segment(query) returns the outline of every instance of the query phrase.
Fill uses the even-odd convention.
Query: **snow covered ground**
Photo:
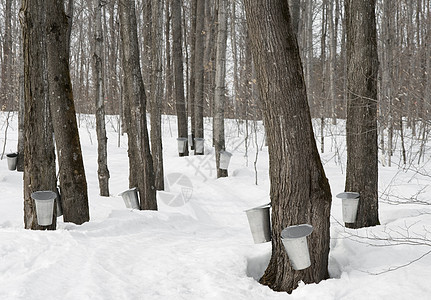
[[[326,147],[322,160],[331,185],[333,199],[331,225],[330,278],[318,284],[300,285],[291,295],[275,292],[255,281],[263,274],[270,257],[271,243],[254,245],[244,210],[269,202],[268,153],[263,143],[263,129],[260,123],[257,129],[257,148],[252,126],[246,154],[244,139],[244,125],[230,120],[226,123],[227,150],[233,152],[228,178],[216,179],[214,153],[211,143],[210,121],[206,120],[205,156],[177,157],[176,120],[173,116],[163,118],[163,138],[165,173],[170,180],[168,190],[158,194],[159,211],[142,211],[127,209],[119,194],[128,188],[127,136],[121,136],[120,148],[117,146],[116,117],[108,117],[110,188],[111,197],[98,196],[96,135],[92,116],[81,116],[80,132],[88,184],[91,221],[79,226],[64,222],[59,217],[56,231],[32,231],[23,229],[22,173],[7,170],[6,158],[0,164],[0,299],[262,299],[429,299],[431,292],[431,254],[431,228],[430,153],[428,148],[423,162],[417,165],[419,142],[409,139],[406,146],[411,149],[410,163],[406,168],[399,167],[399,151],[395,152],[393,167],[380,166],[379,185],[381,226],[358,230],[345,229],[342,225],[341,201],[334,196],[344,189],[346,150],[342,122],[326,129]],[[17,135],[17,117],[15,113],[7,131],[6,153],[16,151]],[[6,124],[3,113],[0,120],[0,144],[4,144]],[[256,148],[258,152],[256,186],[254,165]],[[181,181],[189,186],[181,188]]]

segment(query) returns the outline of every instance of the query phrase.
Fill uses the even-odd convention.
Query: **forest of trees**
[[[347,119],[347,160],[346,189],[361,192],[360,218],[348,227],[357,228],[379,224],[377,202],[378,150],[390,166],[395,144],[394,132],[409,128],[414,136],[425,141],[428,136],[431,104],[431,8],[429,0],[361,1],[343,0],[261,0],[259,5],[249,0],[92,0],[5,0],[0,3],[0,104],[3,112],[20,112],[21,139],[18,144],[24,175],[25,228],[37,229],[30,194],[36,189],[61,190],[65,220],[79,224],[89,220],[87,188],[78,133],[82,114],[96,114],[100,195],[109,196],[109,172],[107,165],[105,114],[118,116],[121,132],[128,134],[129,186],[139,188],[142,209],[157,210],[156,191],[164,189],[163,156],[160,124],[162,114],[177,115],[179,138],[204,138],[205,117],[213,117],[213,142],[219,167],[220,151],[225,150],[224,119],[229,118],[243,122],[264,120],[269,146],[273,232],[278,233],[290,223],[314,223],[320,242],[313,245],[313,258],[316,268],[308,272],[293,272],[287,264],[280,239],[273,239],[273,256],[261,282],[276,290],[291,291],[299,281],[318,282],[327,277],[327,263],[329,248],[329,215],[331,192],[320,161],[310,119],[320,120],[320,151],[324,152],[324,129],[328,121],[335,125],[338,119]],[[60,168],[57,184],[55,169],[56,155]],[[218,169],[217,177],[228,176],[227,171]],[[405,144],[397,145],[403,152],[406,165]],[[192,144],[195,155],[204,155]],[[304,185],[307,189],[295,190],[297,184]],[[314,194],[306,201],[300,200],[309,194]],[[289,183],[280,185],[280,178]]]

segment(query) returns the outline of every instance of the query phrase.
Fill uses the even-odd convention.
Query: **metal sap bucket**
[[[57,192],[47,191],[36,191],[31,194],[31,198],[35,201],[37,220],[38,224],[42,226],[46,226],[51,225],[53,220],[53,216],[54,202],[57,196]]]
[[[356,192],[344,192],[337,195],[336,196],[337,198],[341,198],[342,200],[342,207],[343,219],[344,223],[355,223],[357,214],[357,212],[359,201],[360,194]]]
[[[225,151],[221,151],[220,154],[220,159],[219,168],[225,170],[227,170],[229,165],[232,154],[229,152]]]
[[[204,154],[204,139],[202,138],[195,138],[195,150],[196,154]]]
[[[255,244],[259,243],[263,243],[271,241],[271,236],[270,213],[270,203],[262,206],[256,207],[245,211],[248,219],[249,225],[252,235]]]
[[[12,153],[6,154],[8,166],[8,169],[12,171],[17,169],[16,168],[18,155],[18,154],[18,153],[16,152]]]
[[[120,197],[121,195],[127,208],[136,209],[140,209],[138,195],[136,186],[119,194]]]
[[[187,140],[189,139],[185,138],[177,138],[178,148],[179,155],[180,154],[184,154],[186,150],[187,144]]]
[[[281,238],[286,251],[293,269],[296,270],[301,270],[309,267],[311,264],[308,246],[307,240],[307,236],[311,234],[313,230],[312,226],[308,224],[303,224],[286,227],[281,233]]]

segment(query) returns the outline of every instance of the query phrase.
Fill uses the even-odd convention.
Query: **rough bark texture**
[[[205,2],[204,0],[197,0],[196,11],[196,28],[195,35],[196,33],[195,50],[195,64],[194,68],[195,78],[195,121],[195,138],[204,138],[203,121],[203,102],[204,94],[203,96],[204,86],[204,68],[203,64],[204,52],[204,24]],[[195,155],[204,153],[197,153],[195,148]]]
[[[139,51],[137,35],[137,27],[134,0],[119,0],[120,33],[122,42],[122,61],[124,76],[125,109],[129,110],[128,131],[128,145],[129,165],[130,169],[129,176],[129,187],[138,187],[140,198],[140,207],[144,210],[157,210],[156,193],[154,182],[154,175],[152,157],[150,150],[146,116],[146,95],[140,67]]]
[[[375,14],[375,0],[357,1],[345,1],[347,41],[346,39],[347,55],[347,93],[348,105],[346,131],[347,135],[347,165],[345,190],[351,192],[360,192],[360,198],[356,222],[352,224],[345,224],[349,227],[356,228],[378,225],[378,172],[377,121],[377,85],[378,65]]]
[[[182,19],[181,14],[181,0],[172,0],[172,23],[173,45],[173,65],[174,69],[175,97],[176,108],[178,129],[178,138],[188,138],[188,123],[185,100],[184,91],[183,59],[182,48],[182,28],[181,23]],[[180,156],[189,156],[188,145],[186,145],[186,149],[184,153],[180,154]]]
[[[44,27],[45,29],[46,7],[44,1],[38,0],[23,0],[20,14],[23,31],[24,77],[25,114],[24,125],[24,218],[24,224],[26,229],[31,229],[38,230],[47,228],[52,230],[56,228],[56,215],[53,216],[53,224],[47,227],[38,225],[34,200],[30,197],[32,192],[43,190],[48,190],[55,191],[56,187],[55,164],[55,157],[53,135],[53,130],[50,116],[48,82],[46,75],[46,54],[45,49],[46,45]]]
[[[104,84],[103,49],[102,12],[102,6],[103,4],[101,0],[94,0],[96,29],[94,39],[95,46],[93,55],[95,86],[96,119],[96,129],[98,145],[98,169],[99,191],[101,196],[109,196],[109,180],[110,176],[107,163],[107,141],[105,120],[104,89]]]
[[[225,92],[226,94],[225,85],[226,63],[226,50],[227,30],[226,1],[223,0],[219,1],[217,42],[215,83],[214,102],[214,143],[216,155],[216,160],[217,178],[222,177],[227,177],[229,172],[225,169],[220,169],[220,152],[225,150],[224,116],[225,98]]]
[[[194,150],[194,141],[196,128],[195,121],[195,99],[196,77],[195,69],[196,49],[195,51],[196,45],[196,23],[197,15],[196,17],[197,0],[191,0],[191,14],[190,12],[191,17],[190,38],[190,72],[189,93],[188,98],[189,108],[188,106],[191,122],[191,127],[192,145],[190,145],[191,150]]]
[[[153,160],[155,183],[156,190],[164,190],[164,179],[163,156],[162,140],[161,117],[161,110],[163,94],[162,63],[162,13],[162,2],[158,0],[152,0],[151,10],[152,8],[151,37],[151,92],[150,97],[151,101],[150,105],[151,109],[150,123],[151,121],[151,148]]]
[[[322,166],[314,138],[302,68],[297,42],[291,24],[288,2],[281,0],[265,0],[259,1],[245,0],[246,14],[257,78],[268,137],[271,187],[270,192],[272,208],[272,256],[267,269],[260,282],[277,291],[285,291],[290,292],[297,287],[299,280],[308,283],[318,282],[328,277],[328,260],[330,236],[329,236],[331,197],[330,187]],[[309,223],[315,228],[308,238],[311,266],[305,270],[297,271],[293,270],[281,240],[280,233],[286,226]]]
[[[63,218],[65,222],[72,222],[76,224],[81,224],[90,220],[88,202],[87,185],[78,130],[69,69],[68,44],[67,39],[68,21],[64,11],[64,4],[62,0],[45,0],[49,9],[49,17],[45,28],[47,36],[47,71],[49,87],[49,99],[52,116],[58,159],[59,169],[60,188],[62,193],[62,198]]]
[[[17,165],[16,167],[17,171],[22,172],[24,171],[24,147],[25,141],[24,136],[24,132],[25,126],[24,128],[25,109],[24,86],[24,77],[23,73],[19,77],[19,101],[18,124],[18,143],[17,150],[18,152]]]
[[[12,26],[11,22],[12,8],[12,0],[5,0],[5,9],[4,13],[5,21],[3,49],[3,55],[1,71],[0,94],[0,109],[10,111],[16,109],[16,105],[13,98],[13,86],[11,73],[12,69],[12,61],[13,55],[12,50]]]

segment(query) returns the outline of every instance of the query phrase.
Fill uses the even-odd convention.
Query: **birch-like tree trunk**
[[[104,70],[103,42],[104,40],[102,28],[102,0],[94,0],[94,11],[96,27],[94,37],[93,69],[95,84],[95,95],[96,117],[96,128],[98,147],[98,170],[99,190],[100,196],[109,196],[109,180],[110,176],[107,161],[107,141],[105,119],[105,108],[104,101],[105,97],[104,90]]]
[[[143,210],[157,210],[156,191],[154,180],[153,162],[150,150],[146,116],[146,95],[140,65],[139,50],[137,34],[137,26],[134,0],[119,0],[119,10],[120,32],[122,43],[122,62],[124,74],[124,81],[125,107],[129,112],[129,118],[127,126],[128,134],[129,174],[129,186],[138,188],[140,199],[140,208]]]
[[[220,152],[225,150],[224,116],[225,104],[225,96],[226,90],[225,86],[226,68],[226,52],[227,30],[227,22],[226,11],[227,1],[223,0],[219,0],[218,15],[217,23],[218,23],[217,37],[216,48],[217,46],[216,59],[215,90],[214,97],[214,140],[216,156],[216,160],[217,178],[222,177],[227,177],[229,172],[225,169],[220,169]]]

